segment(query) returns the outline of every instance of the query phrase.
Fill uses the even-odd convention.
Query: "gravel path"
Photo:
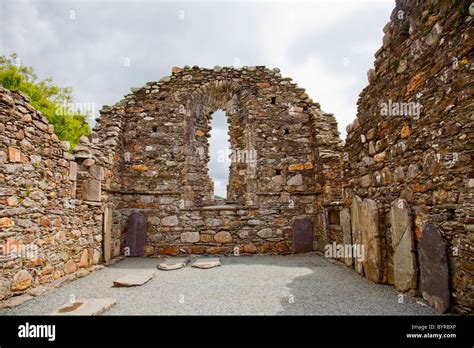
[[[25,315],[48,314],[68,301],[71,294],[76,298],[113,297],[119,302],[106,313],[112,315],[345,315],[423,315],[437,314],[434,310],[405,297],[404,303],[399,303],[398,292],[391,286],[373,284],[353,271],[340,265],[333,264],[321,257],[312,253],[308,254],[281,256],[255,256],[221,257],[222,266],[205,270],[189,267],[173,271],[160,271],[156,267],[160,260],[147,258],[125,260],[76,280],[13,309],[0,310],[0,315]],[[131,288],[111,288],[114,279],[135,269],[156,269],[155,277],[142,286]]]

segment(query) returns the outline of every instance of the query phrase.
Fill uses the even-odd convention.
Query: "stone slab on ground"
[[[166,259],[157,266],[159,270],[167,270],[165,271],[180,269],[185,267],[189,261],[189,259],[187,258],[168,258],[170,259]]]
[[[21,295],[12,297],[4,301],[0,304],[0,308],[14,308],[23,304],[28,301],[29,301],[34,298],[32,295],[27,294],[23,294]]]
[[[117,303],[116,299],[110,298],[94,298],[92,299],[80,299],[73,302],[69,302],[65,304],[52,313],[52,315],[81,315],[92,316],[99,315],[103,313]]]
[[[201,270],[188,266],[179,271],[161,272],[143,286],[124,289],[111,287],[112,281],[132,270],[156,270],[157,264],[166,258],[158,260],[154,258],[126,258],[120,262],[92,273],[88,276],[65,284],[60,288],[54,289],[17,307],[0,309],[0,316],[15,315],[42,315],[53,312],[68,300],[71,294],[75,294],[76,299],[93,297],[98,298],[114,297],[118,303],[101,315],[258,315],[415,315],[438,315],[435,309],[418,304],[410,296],[405,296],[403,303],[399,302],[399,292],[392,286],[374,284],[351,269],[339,264],[332,264],[325,258],[314,253],[281,256],[277,255],[228,256],[220,259],[224,267],[218,267],[208,270]],[[292,303],[287,299],[292,295],[297,300]]]
[[[154,275],[154,270],[131,270],[130,273],[117,279],[112,282],[115,287],[124,287],[139,286],[144,284],[150,280]]]
[[[221,265],[220,258],[198,258],[192,263],[192,267],[203,269],[207,269],[220,266]]]

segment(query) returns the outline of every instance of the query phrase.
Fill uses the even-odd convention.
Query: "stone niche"
[[[104,107],[94,131],[101,142],[106,143],[114,165],[110,166],[109,186],[105,190],[114,212],[112,240],[120,239],[123,247],[127,218],[136,211],[147,217],[147,237],[146,254],[176,254],[282,253],[294,251],[293,238],[293,226],[296,219],[308,219],[314,231],[320,231],[321,227],[315,214],[323,209],[324,203],[339,195],[334,177],[329,171],[339,157],[341,145],[334,116],[324,112],[289,78],[282,78],[278,69],[269,69],[261,66],[240,69],[224,68],[205,69],[196,67],[174,68],[172,75],[138,88],[113,107]],[[218,203],[213,200],[213,184],[208,174],[210,117],[217,110],[224,110],[228,120],[232,159],[230,166],[227,201]]]

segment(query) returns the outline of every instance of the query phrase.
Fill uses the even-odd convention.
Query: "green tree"
[[[39,80],[33,69],[17,63],[18,59],[16,54],[12,54],[10,57],[0,56],[0,85],[9,90],[17,90],[30,97],[30,101],[31,105],[41,112],[54,127],[54,131],[59,139],[69,141],[72,149],[81,136],[89,134],[89,125],[87,121],[90,115],[84,112],[73,111],[71,107],[73,101],[71,88],[65,87],[59,87],[53,84],[51,78]]]

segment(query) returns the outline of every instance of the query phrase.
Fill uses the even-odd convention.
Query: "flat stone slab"
[[[116,287],[127,287],[138,286],[142,285],[150,280],[154,275],[154,270],[131,270],[130,273],[115,280],[113,280],[113,285]]]
[[[65,304],[61,307],[52,313],[52,315],[78,315],[93,316],[101,314],[116,304],[117,300],[112,298],[98,298],[94,299],[80,299],[73,302],[69,302]]]
[[[207,269],[220,266],[221,265],[220,258],[198,258],[200,259],[196,259],[192,264],[192,267],[203,269]]]
[[[166,259],[157,266],[159,270],[167,270],[165,271],[180,269],[185,267],[189,261],[189,259],[185,258],[169,258],[171,259]]]

